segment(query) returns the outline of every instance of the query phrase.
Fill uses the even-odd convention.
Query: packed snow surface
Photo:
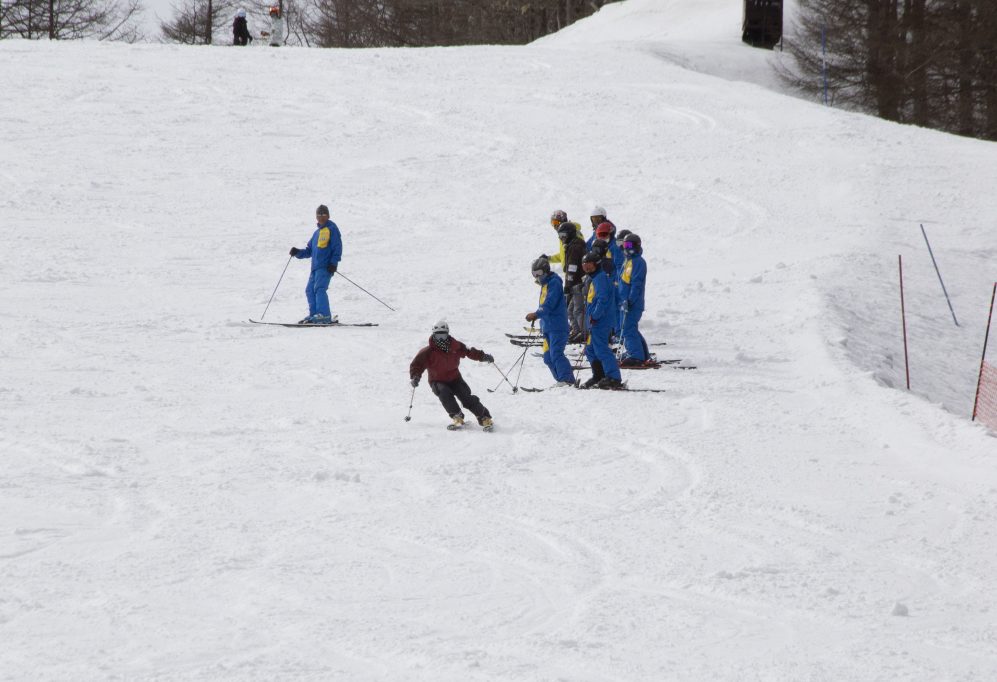
[[[667,3],[675,16],[635,1],[599,13],[561,38],[525,47],[361,51],[0,42],[0,245],[0,642],[0,671],[5,679],[620,680],[983,680],[997,677],[997,440],[969,419],[995,271],[997,146],[821,107],[753,84],[685,70],[662,51],[662,35],[601,44],[583,38],[601,22],[648,10],[639,26],[679,16],[692,28],[698,3]],[[423,380],[409,409],[408,363],[443,316],[456,338],[493,354],[504,372],[521,354],[506,338],[537,304],[529,263],[557,246],[547,215],[559,207],[584,224],[595,203],[644,240],[650,291],[642,329],[659,355],[699,367],[624,373],[631,387],[664,388],[665,394],[560,390],[513,394],[494,367],[465,360],[462,373],[496,418],[496,432],[446,431],[447,416]],[[298,329],[255,326],[280,280],[265,320],[303,318],[307,262],[287,260],[290,246],[304,247],[319,203],[328,204],[345,240],[341,273],[397,309],[392,312],[338,275],[329,292],[341,320],[378,322],[374,328]],[[912,392],[906,391],[897,275],[904,256]],[[531,388],[554,383],[540,359],[529,354],[509,380]],[[954,324],[919,229],[925,225],[960,324]],[[738,70],[766,66],[747,46]]]

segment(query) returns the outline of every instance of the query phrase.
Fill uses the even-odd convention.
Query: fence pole
[[[899,270],[900,292],[902,318],[904,351],[905,359],[906,383],[907,390],[910,390],[910,382],[909,363],[905,307],[903,281],[902,256],[898,255]]]
[[[957,327],[959,326],[955,313],[941,275],[925,230],[922,223],[920,227],[925,240],[934,266],[944,294],[951,312],[954,322]]]
[[[972,420],[973,422],[976,418],[980,392],[986,355],[990,328],[991,324],[995,297],[997,297],[997,284],[995,282],[993,291],[984,342],[980,368],[978,378],[978,382],[973,411]]]

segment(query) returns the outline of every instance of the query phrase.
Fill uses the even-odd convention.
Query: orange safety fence
[[[995,300],[997,300],[997,283],[995,283],[993,289],[987,321],[987,326],[984,341],[976,395],[973,412],[973,421],[978,420],[993,432],[997,434],[997,367],[986,360]]]
[[[984,362],[982,368],[978,390],[975,419],[997,434],[997,366]]]

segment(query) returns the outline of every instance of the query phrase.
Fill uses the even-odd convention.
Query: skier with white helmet
[[[245,46],[254,39],[250,34],[248,28],[245,9],[240,8],[237,12],[233,22],[233,44],[237,46]]]
[[[590,220],[593,228],[593,232],[586,242],[587,249],[592,250],[593,244],[608,227],[609,231],[609,237],[606,244],[609,256],[613,261],[614,272],[610,272],[611,279],[615,280],[625,258],[621,248],[616,243],[617,226],[606,217],[606,209],[600,206],[595,206],[590,213]]]
[[[614,223],[608,219],[606,209],[601,206],[597,205],[590,211],[590,220],[593,232],[586,241],[586,245],[591,251],[592,243],[596,237],[597,228],[603,223],[607,223],[611,226],[613,234],[615,235],[616,227]]]
[[[490,354],[469,346],[450,336],[448,322],[441,320],[433,326],[429,344],[420,350],[410,364],[410,382],[413,388],[417,387],[423,372],[428,371],[430,387],[453,421],[447,428],[453,430],[463,427],[465,415],[461,410],[458,401],[476,417],[479,424],[486,431],[492,431],[493,422],[489,411],[484,407],[479,398],[471,393],[471,389],[461,375],[459,365],[461,358],[491,363],[495,360]]]
[[[619,279],[625,259],[625,255],[616,240],[617,226],[606,217],[606,209],[601,206],[597,205],[590,211],[590,219],[593,229],[593,233],[589,238],[586,243],[589,250],[601,251],[602,265],[606,271],[615,297],[619,286]],[[622,315],[618,312],[616,322],[613,327],[613,337],[619,337]]]

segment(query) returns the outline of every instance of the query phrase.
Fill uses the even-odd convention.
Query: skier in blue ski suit
[[[621,285],[622,272],[626,264],[626,253],[624,248],[625,239],[627,235],[632,233],[628,230],[624,229],[616,232],[614,236],[614,242],[620,253],[620,260],[614,262],[615,272],[614,283],[616,287],[618,308],[618,322],[616,328],[620,333],[620,338],[622,341],[622,333],[624,317],[623,306],[623,301]]]
[[[535,260],[532,265],[532,273],[536,282],[541,288],[539,299],[539,307],[526,315],[526,319],[532,323],[539,318],[544,339],[543,358],[558,384],[574,385],[574,378],[570,363],[564,353],[569,334],[569,324],[562,280],[559,275],[551,271],[548,259],[542,257]]]
[[[332,316],[327,291],[328,287],[342,257],[342,239],[337,225],[329,219],[329,211],[325,205],[320,205],[316,210],[317,227],[305,249],[291,248],[290,255],[300,259],[311,258],[311,272],[306,288],[306,294],[310,314],[300,322],[304,324],[331,324],[339,321]]]
[[[602,258],[601,265],[607,275],[611,285],[614,298],[613,309],[617,311],[612,326],[612,337],[618,337],[620,333],[622,318],[619,312],[619,304],[618,291],[619,275],[626,257],[615,240],[616,226],[607,220],[595,227],[595,231],[588,241],[589,250],[599,253]],[[593,221],[597,217],[593,215]]]
[[[639,235],[631,233],[625,237],[624,248],[627,258],[621,273],[619,289],[621,303],[620,307],[623,315],[622,338],[625,350],[622,363],[623,367],[643,364],[648,358],[647,344],[638,328],[645,304],[645,289],[647,266],[642,256],[642,245]]]
[[[613,281],[625,257],[622,251],[615,241],[616,226],[606,220],[598,226],[586,242],[588,251],[603,249],[604,253],[602,267]]]
[[[593,230],[592,235],[586,240],[587,249],[592,251],[594,242],[602,236],[608,243],[608,252],[612,261],[612,269],[609,262],[604,262],[603,266],[612,281],[616,281],[624,259],[624,255],[621,248],[616,243],[616,237],[617,229],[614,223],[607,218],[605,208],[596,205],[590,212],[590,220]]]
[[[609,389],[622,388],[621,375],[616,358],[610,347],[610,338],[616,319],[616,309],[613,286],[607,274],[600,266],[600,254],[591,250],[583,259],[583,268],[589,277],[589,281],[586,291],[587,311],[590,331],[585,353],[592,367],[593,375],[582,387],[587,388],[595,387]]]

